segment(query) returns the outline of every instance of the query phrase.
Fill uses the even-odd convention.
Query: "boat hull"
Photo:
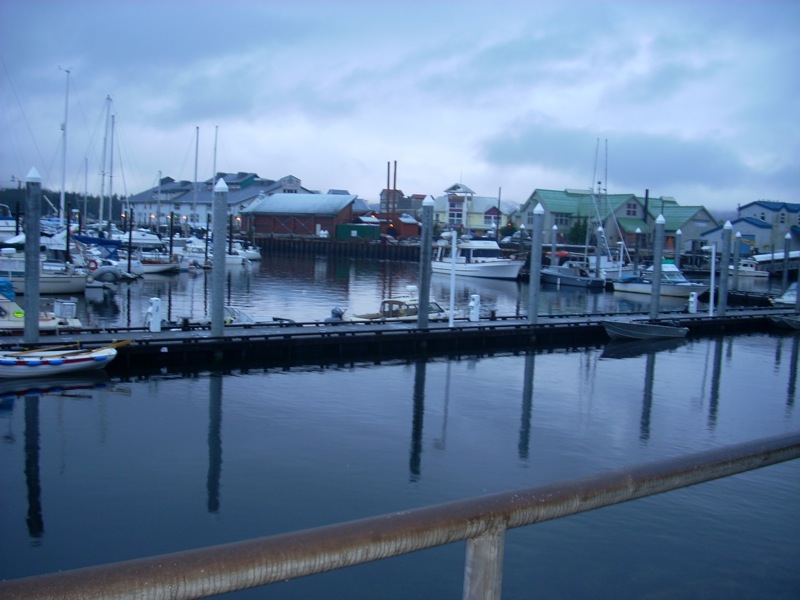
[[[543,283],[552,284],[559,286],[566,286],[590,289],[603,290],[605,286],[604,280],[600,278],[587,277],[543,269],[541,273],[541,280]]]
[[[117,355],[117,350],[111,346],[92,350],[50,351],[6,353],[0,355],[0,377],[5,379],[14,378],[50,377],[79,372],[101,369],[111,362]]]
[[[87,281],[85,274],[46,275],[44,274],[39,276],[39,294],[80,294],[85,292]],[[15,293],[23,296],[25,292],[25,278],[21,276],[13,276],[8,279],[10,279]]]
[[[709,286],[702,284],[688,283],[690,284],[670,284],[662,282],[660,286],[659,296],[684,298],[688,299],[693,292],[699,295],[708,290]],[[642,282],[634,282],[616,281],[612,283],[615,291],[642,294],[653,295],[653,283],[648,281]]]
[[[518,277],[523,265],[522,261],[517,261],[509,259],[506,261],[501,261],[481,263],[456,263],[454,267],[450,261],[434,261],[432,264],[432,272],[440,274],[451,274],[451,270],[454,268],[456,276],[497,279],[516,280]]]

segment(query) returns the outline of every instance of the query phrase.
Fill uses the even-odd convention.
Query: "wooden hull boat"
[[[602,324],[610,338],[618,340],[648,340],[678,338],[685,338],[688,332],[688,328],[671,325],[656,324],[647,322],[627,321],[603,321]]]
[[[74,345],[62,346],[23,351],[8,351],[0,353],[0,378],[8,379],[13,378],[43,378],[105,368],[117,355],[117,348],[129,344],[130,340],[121,342],[97,348],[87,349],[76,349]]]

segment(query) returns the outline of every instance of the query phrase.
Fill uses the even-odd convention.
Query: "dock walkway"
[[[601,322],[608,320],[634,320],[649,321],[649,315],[641,313],[615,313],[554,316],[539,316],[535,325],[520,317],[499,317],[477,321],[458,319],[451,328],[447,322],[431,322],[427,328],[418,328],[416,323],[390,323],[376,324],[316,322],[312,323],[270,322],[244,326],[226,326],[222,336],[212,336],[208,328],[179,327],[152,332],[139,328],[120,328],[84,331],[70,335],[58,336],[58,343],[79,343],[84,347],[96,347],[131,338],[132,343],[119,349],[119,356],[106,368],[111,375],[155,372],[166,370],[186,373],[212,369],[283,367],[299,365],[406,360],[440,356],[489,355],[496,353],[602,345],[609,340]],[[724,317],[675,311],[662,313],[657,321],[688,327],[690,337],[776,330],[777,326],[770,320],[772,316],[795,314],[791,309],[729,308]],[[21,349],[22,338],[9,338],[0,339],[0,350]],[[53,336],[44,336],[38,344],[26,344],[25,348],[53,346]]]

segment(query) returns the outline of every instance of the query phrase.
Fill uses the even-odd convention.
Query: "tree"
[[[588,217],[584,217],[576,220],[571,227],[567,235],[567,241],[571,244],[581,244],[585,242],[588,225]]]

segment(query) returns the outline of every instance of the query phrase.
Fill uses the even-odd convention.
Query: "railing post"
[[[481,536],[468,539],[466,545],[466,560],[464,576],[463,600],[501,600],[504,545],[506,528],[504,524],[492,528]]]

